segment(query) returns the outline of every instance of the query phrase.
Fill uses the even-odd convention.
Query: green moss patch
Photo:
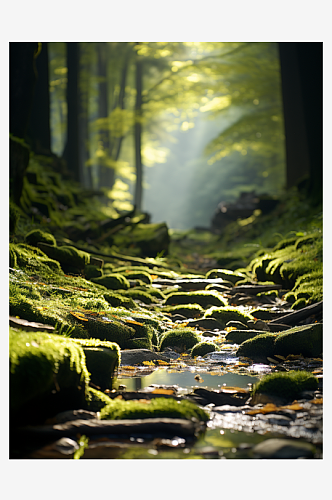
[[[204,309],[198,304],[189,304],[185,305],[167,306],[163,307],[162,311],[165,312],[173,314],[179,314],[185,317],[186,318],[197,318],[202,316],[204,312]]]
[[[190,328],[182,327],[184,328],[175,328],[169,331],[162,335],[160,345],[160,352],[164,349],[169,346],[171,347],[175,346],[181,349],[183,352],[191,348],[195,345],[200,342],[200,337],[195,331]]]
[[[26,410],[35,413],[39,411],[43,414],[70,409],[79,408],[85,398],[85,394],[89,381],[89,374],[86,366],[83,348],[72,340],[59,335],[40,332],[20,332],[10,329],[9,336],[10,378],[10,408],[14,417]]]
[[[172,293],[168,295],[164,305],[192,304],[198,304],[205,309],[214,306],[222,307],[227,305],[227,303],[217,292],[202,291],[198,292],[189,292],[185,293],[179,292]]]
[[[122,275],[118,273],[115,273],[103,276],[102,276],[98,278],[93,278],[90,280],[109,289],[115,290],[120,289],[128,290],[130,288],[130,284],[128,280]]]
[[[255,337],[262,334],[260,331],[255,330],[251,330],[247,329],[249,330],[233,330],[227,333],[225,337],[226,340],[237,344],[241,344],[247,340]]]
[[[315,390],[318,386],[318,380],[315,376],[308,372],[302,371],[290,371],[288,372],[281,372],[265,375],[253,388],[253,394],[260,393],[264,393],[286,398],[286,399],[291,400],[299,397],[302,391],[309,390]]]
[[[216,345],[214,343],[210,342],[200,342],[194,346],[191,352],[191,355],[193,358],[199,356],[204,356],[204,355],[214,351],[218,350]]]
[[[131,297],[128,297],[119,293],[113,292],[109,292],[104,294],[104,297],[107,302],[113,307],[123,307],[127,309],[133,309],[137,308],[137,305]],[[128,294],[129,290],[125,293]]]
[[[83,409],[90,411],[98,412],[103,408],[108,405],[112,403],[112,399],[108,397],[105,393],[99,390],[89,387],[87,393],[84,406]]]
[[[254,320],[254,318],[251,314],[240,311],[235,307],[230,306],[224,307],[216,307],[214,306],[206,311],[203,318],[213,318],[219,321],[224,329],[229,321],[239,321],[246,324],[248,320]]]
[[[11,243],[9,246],[10,250],[10,267],[17,268],[29,272],[38,273],[43,276],[55,273],[64,274],[59,264],[56,260],[50,258],[40,250],[26,244],[15,244]]]
[[[275,350],[276,354],[284,355],[293,354],[301,354],[308,357],[316,357],[321,355],[323,350],[323,328],[322,324],[317,323],[315,324],[298,326],[280,333],[275,341]]]
[[[103,275],[103,271],[102,270],[99,266],[92,265],[88,264],[90,265],[86,265],[84,269],[84,275],[87,280],[89,280],[93,278],[98,278],[102,276]]]
[[[239,346],[236,355],[250,358],[256,361],[266,361],[266,357],[272,357],[275,352],[275,344],[274,342],[277,334],[268,333],[257,335],[245,341]]]
[[[39,243],[39,248],[47,255],[52,259],[60,262],[61,266],[68,266],[77,269],[84,270],[85,266],[89,264],[90,260],[90,255],[86,252],[79,250],[72,246],[66,246],[56,247],[43,243]]]
[[[226,281],[229,281],[234,284],[241,280],[243,280],[247,278],[245,274],[236,271],[232,271],[227,269],[215,269],[208,271],[206,275],[206,278],[211,279],[220,278]]]
[[[56,241],[53,235],[47,232],[43,231],[39,229],[34,229],[26,234],[25,240],[28,244],[33,246],[37,246],[37,243],[41,242],[54,246],[56,246]]]
[[[124,292],[126,296],[132,298],[130,299],[135,299],[140,301],[146,304],[157,303],[158,303],[158,300],[152,295],[146,291],[140,290],[139,291],[136,287],[134,288],[129,290],[125,292]]]
[[[181,418],[190,420],[194,419],[205,422],[209,419],[208,414],[202,409],[190,401],[177,401],[172,398],[153,398],[145,402],[133,401],[114,400],[100,411],[100,418],[112,420],[133,419],[158,418]]]
[[[127,270],[124,272],[119,273],[124,275],[127,280],[139,280],[147,284],[152,284],[152,280],[150,275],[148,272],[140,270],[141,271],[131,270]]]

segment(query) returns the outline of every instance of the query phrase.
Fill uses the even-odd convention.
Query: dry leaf
[[[171,389],[156,389],[152,391],[152,394],[161,394],[170,395],[174,394],[174,391]]]
[[[318,398],[311,400],[310,403],[317,404],[323,404],[323,398]]]

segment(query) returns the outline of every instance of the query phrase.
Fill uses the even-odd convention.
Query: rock
[[[305,357],[316,357],[322,355],[323,345],[323,329],[322,324],[318,323],[300,326],[289,329],[278,336],[275,341],[275,353],[286,356],[289,354],[301,354]]]
[[[77,409],[79,410],[74,410],[66,411],[59,413],[52,418],[53,419],[47,419],[46,424],[57,424],[57,423],[61,424],[63,423],[81,419],[81,420],[98,419],[98,414],[95,412],[85,410],[81,409]]]
[[[268,439],[253,447],[253,453],[255,458],[266,459],[288,459],[309,458],[313,458],[315,451],[315,446],[309,443],[290,439]]]
[[[253,327],[257,330],[264,331],[270,331],[270,329],[268,324],[261,320],[249,320],[247,323],[248,327]]]
[[[129,350],[125,350],[121,351],[121,366],[130,366],[140,364],[144,361],[154,361],[159,360],[168,361],[169,357],[161,355],[147,349],[131,349]]]
[[[204,328],[214,330],[212,329],[218,330],[222,330],[223,328],[221,323],[217,320],[213,318],[203,318],[201,319],[193,320],[188,323],[188,325],[200,328]]]

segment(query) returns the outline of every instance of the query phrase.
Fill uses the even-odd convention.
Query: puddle
[[[258,377],[243,374],[231,373],[208,373],[192,367],[191,369],[182,372],[165,369],[157,369],[152,373],[148,375],[140,377],[127,377],[119,378],[115,381],[113,386],[117,389],[119,385],[125,385],[128,391],[133,391],[147,387],[152,384],[163,385],[176,385],[189,391],[193,387],[203,387],[209,389],[220,389],[223,385],[232,386],[243,388],[247,388],[248,384],[254,384],[258,379]],[[196,379],[198,373],[202,379],[199,383]]]

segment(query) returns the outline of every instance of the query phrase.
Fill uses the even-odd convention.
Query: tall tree
[[[322,46],[322,42],[279,42],[279,48],[281,71],[286,143],[287,173],[287,186],[290,187],[297,184],[302,180],[309,177],[308,190],[316,201],[321,201],[322,197]]]
[[[36,81],[31,114],[28,132],[30,145],[35,152],[41,154],[50,152],[51,148],[50,119],[50,105],[48,57],[48,45],[46,41],[41,44],[41,49],[35,62],[36,68]]]
[[[141,56],[137,55],[135,65],[136,71],[135,75],[136,89],[135,116],[134,134],[135,144],[135,156],[136,178],[135,189],[134,204],[137,210],[141,212],[142,206],[142,184],[143,178],[142,155],[141,157],[142,149],[142,88],[143,62]]]
[[[79,123],[78,125],[79,115],[78,81],[79,75],[79,42],[66,42],[67,52],[67,66],[68,70],[67,91],[67,139],[64,151],[63,156],[66,161],[68,170],[72,175],[75,181],[79,182],[81,178],[79,164]]]

